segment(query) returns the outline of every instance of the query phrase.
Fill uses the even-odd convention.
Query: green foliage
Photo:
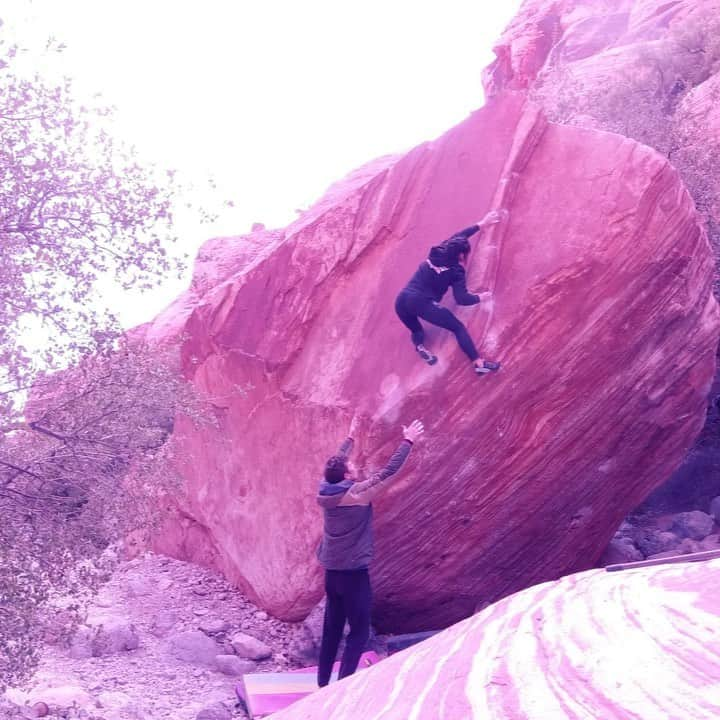
[[[106,131],[104,119],[110,111],[102,106],[90,107],[75,101],[69,81],[55,87],[37,76],[28,78],[15,72],[18,48],[3,42],[0,35],[0,241],[3,251],[0,260],[0,412],[5,418],[20,411],[16,394],[29,386],[40,369],[58,369],[108,344],[119,331],[113,317],[101,304],[95,287],[99,278],[113,277],[124,287],[150,288],[168,273],[180,271],[167,250],[174,241],[172,211],[175,187],[174,174],[159,172],[138,162],[132,150],[115,141]],[[49,340],[39,353],[26,346],[27,329],[41,327]]]
[[[39,380],[26,408],[26,420],[13,431],[0,436],[0,600],[0,644],[5,650],[0,661],[0,686],[25,678],[35,665],[41,640],[63,638],[82,614],[85,601],[107,575],[112,563],[108,548],[130,533],[145,532],[157,522],[164,495],[177,494],[180,485],[175,473],[176,447],[172,435],[174,419],[181,414],[200,422],[204,417],[203,406],[177,372],[175,348],[164,349],[124,341],[117,350],[87,357],[78,366]]]
[[[132,150],[117,142],[106,130],[108,108],[78,104],[68,81],[58,85],[20,74],[16,68],[18,49],[0,37],[0,367],[0,685],[0,690],[27,677],[35,667],[42,641],[66,637],[82,613],[85,602],[112,567],[111,546],[131,532],[145,532],[156,522],[162,494],[177,492],[172,424],[179,414],[199,419],[202,408],[176,368],[177,348],[154,348],[124,339],[111,313],[99,303],[97,280],[112,277],[126,288],[148,288],[181,269],[169,252],[174,239],[172,210],[179,187],[173,175],[139,163]],[[42,329],[48,342],[39,349],[26,346],[27,328]]]
[[[625,135],[653,148],[665,156],[678,170],[700,213],[707,222],[708,235],[715,254],[718,268],[715,290],[720,298],[720,180],[716,174],[720,163],[720,141],[712,142],[718,130],[709,125],[707,113],[692,113],[689,103],[696,88],[707,82],[709,88],[720,69],[720,17],[698,12],[690,21],[672,27],[667,38],[639,46],[633,64],[627,63],[606,82],[589,84],[585,77],[574,74],[572,66],[560,65],[545,73],[533,90],[532,97],[544,107],[550,119],[561,124],[581,124]],[[717,106],[720,96],[720,83],[715,83],[715,90],[707,93],[703,103],[707,107]]]

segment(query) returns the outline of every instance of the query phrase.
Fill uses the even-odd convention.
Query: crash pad
[[[243,675],[241,682],[236,687],[236,693],[245,706],[252,720],[266,717],[286,707],[319,689],[317,683],[317,665],[292,671],[279,673],[252,673]],[[364,669],[379,662],[381,658],[373,651],[362,654],[357,670]],[[341,662],[335,662],[331,682],[336,679]]]

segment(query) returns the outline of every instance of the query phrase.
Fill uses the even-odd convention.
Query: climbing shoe
[[[429,351],[424,345],[421,344],[416,346],[416,350],[422,359],[430,365],[433,365],[437,362],[438,358]]]
[[[474,369],[475,373],[479,375],[483,375],[500,369],[500,363],[488,360],[484,360],[481,362],[477,361],[474,365]]]

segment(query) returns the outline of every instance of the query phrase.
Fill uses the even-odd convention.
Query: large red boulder
[[[496,61],[484,72],[485,91],[490,97],[507,90],[520,89],[541,104],[551,119],[561,123],[616,132],[653,147],[666,156],[678,170],[705,223],[716,258],[715,295],[720,298],[720,178],[717,171],[720,166],[720,1],[708,0],[527,0],[495,45]],[[720,449],[717,426],[720,403],[720,374],[716,374],[706,426],[676,473],[641,506],[644,511],[671,511],[705,507],[715,494],[720,480]]]
[[[381,158],[348,176],[284,232],[260,230],[250,236],[217,241],[204,251],[193,287],[146,330],[153,340],[181,338],[184,372],[213,402],[216,424],[197,428],[182,418],[175,424],[187,450],[181,466],[188,494],[156,540],[159,549],[216,566],[272,614],[291,620],[305,616],[322,592],[314,554],[322,523],[314,496],[324,460],[334,452],[356,410],[365,416],[356,454],[364,468],[382,465],[399,440],[401,423],[420,417],[428,430],[392,489],[376,503],[375,609],[378,626],[398,630],[445,626],[516,590],[594,565],[623,517],[674,470],[702,425],[718,336],[718,312],[711,294],[713,259],[691,201],[672,167],[657,153],[619,135],[552,125],[520,95],[504,94],[445,134],[400,157]],[[421,363],[393,309],[394,297],[433,244],[502,205],[511,217],[478,242],[469,266],[470,287],[490,291],[481,307],[455,308],[485,354],[503,362],[500,373],[477,379],[451,335],[431,330],[428,341],[441,360],[434,368]]]
[[[524,4],[495,46],[496,59],[483,73],[486,94],[491,97],[504,91],[523,89],[543,106],[559,122],[616,131],[651,145],[666,155],[678,166],[702,212],[720,226],[720,184],[714,173],[720,159],[720,4],[717,0],[602,0],[533,0]]]
[[[364,720],[368,718],[406,718],[414,720],[524,720],[528,719],[561,720],[664,718],[671,720],[705,720],[720,716],[720,602],[715,583],[720,581],[720,559],[709,562],[639,569],[614,573],[594,571],[533,587],[506,599],[421,644],[316,693],[272,717],[278,720]]]

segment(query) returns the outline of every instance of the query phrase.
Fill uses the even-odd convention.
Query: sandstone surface
[[[677,167],[706,225],[716,258],[715,295],[720,298],[720,185],[717,169],[720,165],[720,2],[716,0],[563,0],[527,0],[495,45],[496,59],[484,72],[485,93],[491,97],[508,90],[520,90],[540,103],[557,122],[618,132],[657,149]],[[642,511],[666,512],[703,509],[720,489],[720,450],[717,440],[720,423],[720,376],[716,376],[709,398],[709,410],[705,428],[675,474],[643,503]]]
[[[362,468],[382,465],[399,440],[401,423],[421,416],[428,430],[394,487],[376,504],[377,560],[374,569],[376,622],[380,630],[411,630],[445,626],[518,589],[594,565],[625,515],[677,466],[702,424],[718,335],[717,309],[710,294],[713,261],[693,206],[672,167],[654,151],[617,135],[550,124],[521,94],[505,93],[444,135],[400,157],[384,157],[355,171],[282,233],[260,229],[248,237],[215,241],[202,251],[194,286],[144,331],[154,341],[181,341],[184,372],[213,403],[216,426],[197,428],[180,418],[175,427],[187,452],[181,463],[188,496],[155,542],[161,551],[218,568],[271,614],[286,619],[303,619],[322,594],[315,554],[321,521],[313,496],[324,459],[334,452],[356,410],[365,416],[356,449]],[[451,336],[431,330],[428,341],[442,360],[432,369],[419,362],[393,310],[394,297],[432,244],[501,205],[511,216],[479,242],[469,267],[470,287],[489,291],[481,307],[456,309],[486,354],[502,360],[503,370],[493,377],[475,379]]]
[[[274,716],[279,720],[383,720],[400,717],[415,720],[442,720],[446,719],[519,720],[538,718],[545,720],[626,720],[630,718],[666,718],[670,720],[707,720],[720,714],[720,601],[715,590],[720,579],[720,560],[606,573],[595,570],[539,585],[510,597],[422,643],[338,683],[334,683]]]
[[[566,75],[580,80],[588,90],[610,91],[620,83],[641,79],[658,90],[658,98],[672,90],[678,80],[686,81],[694,87],[692,106],[708,94],[715,82],[712,78],[720,71],[718,38],[715,34],[718,26],[720,7],[718,0],[676,0],[670,3],[659,0],[526,0],[494,46],[496,59],[484,72],[484,84],[487,95],[491,97],[505,90],[529,90],[549,79],[553,71],[562,69]]]

